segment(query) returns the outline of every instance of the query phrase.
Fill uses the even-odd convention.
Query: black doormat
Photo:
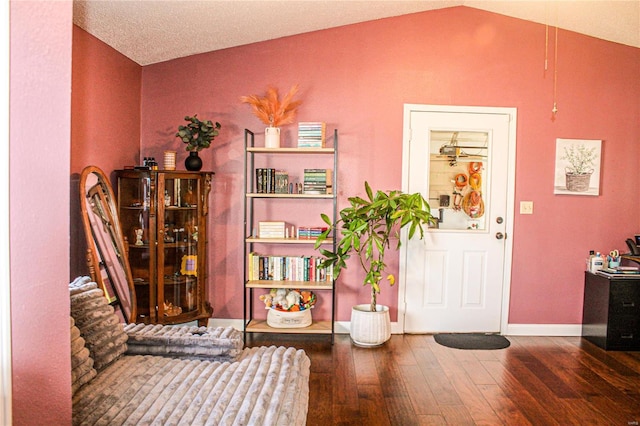
[[[438,334],[434,335],[435,341],[441,345],[451,348],[473,350],[486,350],[503,349],[510,346],[509,340],[503,336],[495,334],[473,333],[447,333],[443,334]]]

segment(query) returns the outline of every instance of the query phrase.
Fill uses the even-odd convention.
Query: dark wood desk
[[[606,350],[613,350],[636,351],[640,350],[640,276],[623,276],[607,277],[589,272],[585,272],[585,285],[582,330],[583,337]]]

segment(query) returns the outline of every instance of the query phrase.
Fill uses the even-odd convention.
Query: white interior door
[[[404,331],[412,333],[458,332],[499,332],[506,328],[511,254],[510,236],[512,227],[513,207],[513,165],[515,158],[515,109],[405,105],[405,121],[403,189],[407,192],[421,192],[428,200],[433,212],[440,219],[437,228],[431,228],[423,240],[402,241],[400,271],[400,296],[404,295]]]

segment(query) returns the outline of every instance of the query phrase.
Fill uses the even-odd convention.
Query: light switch
[[[533,214],[533,201],[521,201],[520,204],[520,214]]]

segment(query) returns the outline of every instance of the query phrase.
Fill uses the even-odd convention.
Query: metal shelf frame
[[[334,226],[338,212],[337,202],[338,186],[338,130],[334,128],[333,137],[333,147],[323,148],[267,148],[255,146],[255,135],[250,129],[245,129],[244,136],[245,145],[243,191],[245,195],[243,212],[244,236],[243,299],[243,327],[245,342],[248,333],[328,334],[334,344],[336,315],[336,283],[334,279],[327,283],[292,281],[248,280],[248,257],[250,252],[254,251],[255,245],[263,244],[282,245],[290,244],[311,245],[315,243],[314,239],[279,238],[275,239],[261,239],[252,235],[252,230],[256,228],[256,223],[254,213],[254,200],[259,199],[269,199],[269,202],[277,202],[282,199],[297,199],[301,200],[316,199],[322,199],[331,200]],[[255,192],[254,178],[255,160],[255,155],[306,155],[333,155],[332,194],[268,194]],[[314,320],[311,326],[303,328],[273,328],[268,326],[265,320],[253,319],[254,305],[254,289],[301,288],[331,293],[331,320]],[[335,238],[328,238],[324,244],[331,245],[336,251],[336,243]]]

